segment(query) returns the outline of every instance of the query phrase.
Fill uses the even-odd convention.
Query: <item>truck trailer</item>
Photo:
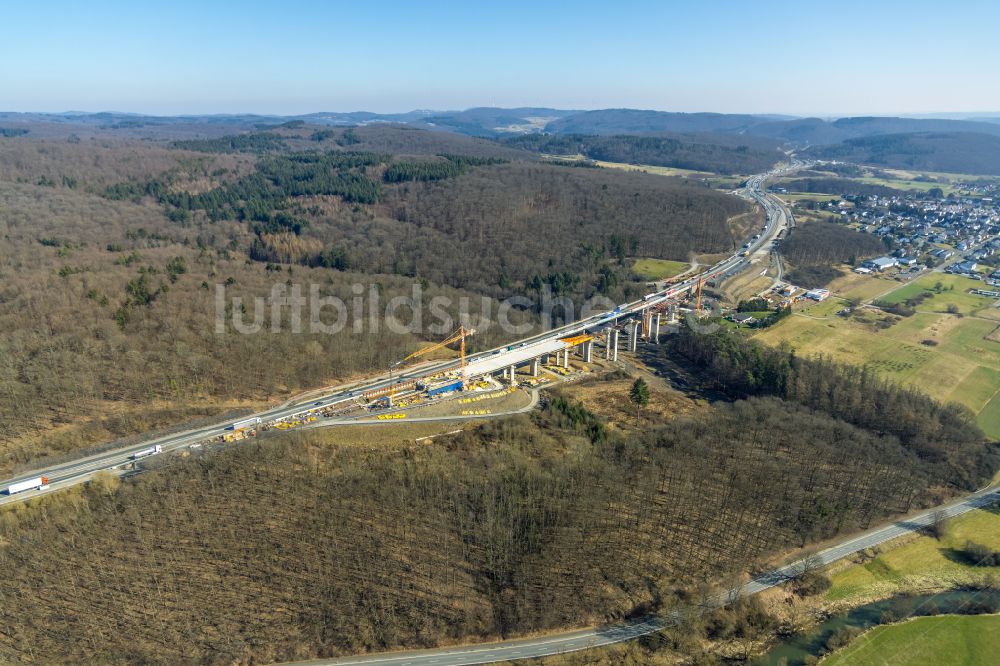
[[[256,426],[261,424],[262,420],[260,417],[252,417],[239,421],[238,421],[227,427],[228,430],[238,431],[243,429],[256,427]]]
[[[8,486],[7,491],[8,495],[11,495],[28,490],[36,489],[41,490],[49,487],[49,482],[48,478],[44,476],[34,478],[19,482]]]
[[[161,453],[162,449],[161,445],[157,445],[134,453],[130,456],[132,460],[135,460],[153,455]]]

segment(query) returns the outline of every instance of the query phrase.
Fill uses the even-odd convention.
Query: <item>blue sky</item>
[[[433,2],[310,2],[305,0],[224,2],[176,0],[169,2],[5,2],[0,25],[0,111],[116,110],[158,114],[247,112],[292,114],[316,111],[454,109],[476,106],[550,106],[562,108],[630,107],[680,111],[765,112],[820,115],[1000,111],[1000,39],[1000,2],[893,1],[703,2]]]

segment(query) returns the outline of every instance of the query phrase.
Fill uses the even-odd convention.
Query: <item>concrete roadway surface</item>
[[[61,464],[20,474],[13,478],[0,481],[0,505],[20,502],[87,481],[100,471],[122,474],[135,453],[159,444],[164,454],[218,437],[226,433],[232,422],[226,422],[147,440],[135,445],[106,451]],[[589,330],[594,331],[647,308],[695,289],[701,279],[722,278],[748,268],[749,262],[738,252],[708,269],[701,277],[696,276],[635,301],[620,305],[612,311],[602,313],[523,339],[517,343],[470,355],[466,358],[469,363],[489,357],[502,358],[496,355],[514,352],[531,344],[573,335]],[[756,202],[764,208],[767,216],[766,227],[758,239],[751,242],[748,252],[752,254],[770,243],[787,221],[784,209],[779,201],[763,190],[765,179],[804,167],[805,163],[793,160],[790,165],[749,177],[740,195]],[[352,400],[364,392],[389,387],[391,379],[387,374],[354,384],[337,387],[322,397],[292,404],[288,403],[254,415],[266,422],[294,416],[315,409]],[[421,366],[396,375],[393,379],[397,383],[448,370],[458,369],[459,361],[449,360]],[[46,490],[30,490],[11,495],[6,495],[6,488],[11,484],[45,475],[50,481]]]
[[[375,654],[364,656],[313,660],[289,663],[284,666],[466,666],[549,656],[625,642],[669,627],[677,621],[678,615],[669,613],[664,616],[650,616],[630,622],[527,639],[478,644],[450,648]],[[933,523],[939,511],[951,518],[1000,500],[1000,486],[991,486],[951,503],[849,538],[819,552],[814,557],[826,565],[907,534],[924,529]],[[707,600],[694,611],[709,610],[729,603],[741,595],[752,595],[774,587],[804,572],[810,563],[807,557],[762,575],[741,586],[740,590],[722,594]]]

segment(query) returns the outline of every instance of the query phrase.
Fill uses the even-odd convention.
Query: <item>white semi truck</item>
[[[161,445],[155,445],[151,447],[134,453],[130,456],[132,460],[138,460],[138,459],[161,453],[162,449]]]
[[[23,491],[36,489],[41,490],[47,489],[49,486],[49,482],[48,478],[44,476],[34,478],[12,484],[7,487],[7,492],[9,496]]]
[[[260,417],[251,417],[243,420],[238,421],[227,427],[227,430],[237,431],[255,427],[261,424],[262,420]]]

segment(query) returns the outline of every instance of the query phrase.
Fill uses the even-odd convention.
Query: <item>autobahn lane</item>
[[[137,444],[92,454],[70,462],[61,463],[19,474],[13,478],[0,482],[0,488],[5,488],[14,483],[43,476],[49,478],[48,490],[30,490],[11,495],[0,495],[0,505],[21,501],[89,480],[98,471],[106,470],[121,473],[123,466],[131,462],[134,454],[155,445],[160,445],[164,454],[223,435],[232,423],[224,422],[183,432],[156,437]],[[724,277],[750,264],[738,252],[716,264],[700,275],[648,295],[642,299],[620,305],[612,311],[602,313],[524,338],[514,343],[470,355],[466,361],[473,361],[535,343],[575,335],[636,314],[644,309],[690,292],[702,281]],[[460,362],[448,360],[421,366],[392,378],[387,373],[363,382],[333,388],[329,393],[302,403],[286,404],[252,415],[266,422],[292,417],[318,407],[325,407],[354,399],[365,392],[388,388],[391,382],[401,382],[436,373],[460,369]],[[769,177],[802,167],[802,163],[793,161],[791,165],[748,178],[742,192],[743,196],[758,203],[766,212],[766,226],[759,238],[749,242],[748,253],[755,252],[771,242],[785,221],[783,206],[763,190],[763,183]]]
[[[538,658],[599,647],[632,640],[676,624],[678,616],[675,612],[613,625],[565,632],[537,638],[476,644],[442,649],[399,652],[287,663],[283,666],[444,666],[469,666],[521,659]],[[954,517],[1000,501],[1000,488],[994,486],[973,493],[961,499],[843,540],[816,554],[819,562],[826,565],[908,534],[924,529],[933,523],[939,511],[948,517]],[[702,612],[730,603],[736,596],[757,594],[788,581],[815,564],[815,558],[803,558],[755,578],[736,591],[726,592],[707,599],[692,612]]]

